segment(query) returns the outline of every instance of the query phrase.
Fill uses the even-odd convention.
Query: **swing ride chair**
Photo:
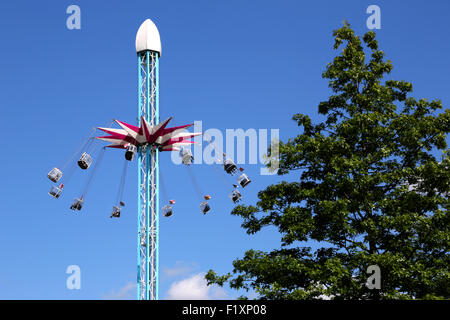
[[[86,152],[84,152],[78,161],[78,165],[79,165],[81,169],[85,170],[89,168],[93,161],[92,157]]]
[[[242,197],[241,193],[237,190],[234,190],[230,195],[231,201],[232,199],[233,203],[235,203],[239,202]]]
[[[48,173],[48,177],[51,181],[56,183],[57,182],[61,179],[63,174],[62,173],[60,169],[55,167]]]
[[[166,205],[162,207],[162,212],[165,217],[169,217],[173,214],[173,210],[171,205]]]
[[[232,175],[236,173],[237,172],[237,168],[236,164],[230,159],[228,158],[226,159],[225,159],[223,163],[224,167],[224,169],[228,174],[232,174]]]
[[[203,201],[200,205],[200,208],[203,214],[205,214],[211,210],[209,209],[211,209],[209,204],[206,200],[204,203]]]
[[[83,198],[82,200],[82,196],[79,200],[79,198],[75,198],[71,206],[70,207],[71,210],[76,211],[76,210],[80,211],[84,203]]]
[[[137,152],[137,147],[135,145],[131,144],[130,144],[126,147],[125,158],[125,159],[129,161],[133,161],[135,156]]]
[[[251,181],[246,174],[242,174],[238,179],[238,182],[244,189]]]
[[[192,163],[194,159],[192,154],[190,150],[186,149],[182,149],[181,151],[180,149],[180,155],[183,164],[188,165],[192,164]]]
[[[112,212],[111,214],[111,218],[119,218],[120,216],[121,211],[121,207],[119,206],[113,206]]]
[[[53,186],[49,192],[49,194],[53,197],[57,199],[59,198],[63,190],[61,189],[63,189],[63,185],[58,186],[60,187],[54,186]]]

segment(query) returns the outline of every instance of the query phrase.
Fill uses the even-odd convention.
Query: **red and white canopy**
[[[146,144],[153,144],[157,145],[160,151],[180,151],[180,146],[193,144],[194,142],[188,139],[202,134],[201,132],[195,133],[185,132],[185,130],[194,124],[190,124],[171,128],[166,128],[167,124],[173,118],[171,117],[156,125],[152,126],[141,116],[141,126],[137,127],[118,120],[114,121],[123,129],[107,128],[103,128],[99,127],[98,129],[110,134],[108,136],[96,137],[98,139],[113,143],[106,147],[126,149],[129,144],[132,144],[138,146]]]

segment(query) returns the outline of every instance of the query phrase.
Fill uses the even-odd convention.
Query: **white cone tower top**
[[[141,25],[138,30],[136,36],[136,40],[135,44],[137,53],[148,50],[158,52],[161,57],[161,46],[160,35],[158,30],[156,26],[150,19],[146,19]]]

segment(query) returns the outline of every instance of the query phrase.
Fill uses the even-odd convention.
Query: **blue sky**
[[[152,19],[160,31],[162,43],[162,56],[160,64],[160,119],[174,116],[173,124],[177,125],[202,120],[203,128],[230,129],[279,129],[281,141],[300,133],[291,117],[300,111],[317,120],[317,104],[328,97],[330,91],[321,74],[334,56],[332,32],[347,19],[359,35],[366,33],[367,6],[375,4],[381,7],[381,29],[376,31],[380,46],[395,66],[390,78],[413,82],[414,97],[440,98],[446,107],[450,104],[449,16],[450,8],[448,1],[221,1],[215,0],[169,1],[17,1],[0,2],[0,33],[2,42],[0,53],[0,112],[3,128],[0,241],[0,299],[81,299],[134,298],[136,278],[137,184],[137,167],[135,162],[130,165],[124,196],[126,206],[120,219],[109,219],[110,211],[116,197],[124,154],[116,149],[108,151],[86,198],[86,205],[78,215],[68,209],[73,198],[82,192],[88,173],[79,171],[66,186],[62,199],[54,200],[46,193],[52,185],[45,175],[54,166],[61,165],[80,145],[94,126],[107,126],[113,117],[134,124],[137,114],[137,70],[134,44],[137,28],[147,18]],[[231,262],[250,248],[267,250],[280,246],[278,234],[269,228],[251,237],[240,228],[241,220],[230,215],[233,205],[228,197],[230,191],[209,165],[197,165],[192,168],[203,192],[212,195],[212,212],[204,217],[198,209],[199,202],[185,168],[172,163],[168,154],[161,154],[161,171],[169,196],[176,200],[174,217],[160,219],[160,298],[170,298],[178,290],[195,287],[206,298],[236,298],[239,294],[229,290],[207,290],[199,284],[199,274],[212,268],[220,273],[231,271]],[[295,175],[284,177],[258,175],[262,164],[248,165],[244,168],[253,181],[243,192],[245,205],[255,203],[258,190],[283,179],[296,179]],[[81,267],[81,290],[67,290],[65,270],[70,264]],[[81,30],[68,30],[66,9],[71,3],[81,7]]]

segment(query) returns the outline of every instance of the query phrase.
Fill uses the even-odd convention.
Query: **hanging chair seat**
[[[204,203],[203,201],[200,205],[200,208],[202,213],[205,214],[211,210],[209,209],[211,209],[209,204],[206,200]]]
[[[192,154],[190,150],[185,149],[181,149],[183,150],[180,150],[180,154],[182,161],[183,164],[188,165],[192,164],[192,163],[194,159]]]
[[[131,144],[127,147],[127,149],[125,153],[125,159],[129,161],[133,161],[135,156],[137,152],[137,147],[135,145]]]
[[[55,167],[48,173],[48,177],[51,181],[56,183],[57,182],[61,179],[63,175],[61,170],[60,169]]]
[[[171,205],[166,205],[162,208],[162,212],[165,217],[169,217],[173,214],[173,210]]]
[[[246,174],[242,174],[238,179],[238,182],[243,188],[247,186],[251,181]]]
[[[234,190],[230,195],[229,197],[230,197],[233,202],[234,203],[235,203],[239,202],[242,196],[240,192],[238,190]]]
[[[59,198],[63,190],[62,189],[63,187],[62,186],[58,187],[57,186],[53,186],[49,192],[48,193],[53,197],[57,199]]]
[[[121,211],[121,207],[117,206],[113,206],[112,212],[111,214],[111,218],[116,217],[114,218],[119,218],[120,216]]]
[[[236,165],[231,159],[227,158],[223,163],[224,169],[228,174],[233,174],[237,172],[237,167]]]
[[[84,203],[83,199],[81,198],[82,199],[75,198],[71,206],[70,207],[71,210],[76,211],[76,210],[80,211]]]
[[[79,164],[80,168],[84,170],[89,168],[93,161],[92,157],[88,154],[89,153],[84,152],[78,161],[78,166]]]

